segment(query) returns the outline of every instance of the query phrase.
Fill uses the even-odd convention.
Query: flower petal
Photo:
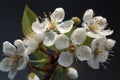
[[[65,21],[58,25],[57,28],[60,33],[66,33],[70,31],[73,27],[74,22],[71,20],[67,20],[69,21]]]
[[[62,8],[56,8],[54,12],[50,15],[51,20],[53,21],[60,22],[64,19],[65,15],[64,9]]]
[[[8,72],[11,68],[11,64],[12,66],[13,64],[12,60],[8,57],[5,57],[0,63],[0,70],[4,72]]]
[[[91,49],[87,46],[82,45],[82,47],[81,45],[78,49],[77,47],[76,54],[77,57],[80,61],[89,60],[91,56]]]
[[[8,77],[10,80],[13,80],[15,77],[17,73],[17,65],[14,65],[9,72]]]
[[[10,43],[11,42],[5,41],[3,44],[3,51],[6,55],[10,56],[15,54],[16,53],[16,49],[15,46]]]
[[[91,68],[95,69],[99,69],[99,61],[95,59],[92,57],[87,61],[87,63]]]
[[[80,45],[85,41],[86,37],[86,32],[84,28],[78,28],[75,30],[74,31],[71,35],[71,40],[74,45]]]
[[[105,44],[106,38],[104,37],[100,37],[102,38],[97,38],[92,41],[91,46],[92,51],[95,51],[95,49],[102,49],[100,50],[105,49]]]
[[[55,32],[50,31],[52,32],[46,32],[45,39],[44,38],[43,43],[47,46],[52,46],[54,44],[57,33]]]
[[[69,37],[65,36],[67,35],[61,34],[59,35],[57,35],[56,38],[55,43],[55,47],[60,50],[62,50],[69,47]]]
[[[103,30],[99,33],[106,36],[112,35],[110,34],[113,34],[114,31],[109,29],[107,30]]]
[[[113,48],[116,42],[116,41],[111,39],[107,39],[106,42],[106,48],[109,50]]]
[[[87,36],[94,38],[99,38],[103,35],[102,34],[90,32],[87,32]]]
[[[21,56],[22,55],[24,55],[25,47],[25,46],[22,40],[18,39],[19,40],[14,41],[14,44],[17,48],[17,54]]]
[[[19,60],[18,64],[18,68],[16,69],[20,70],[24,69],[26,67],[28,60],[29,62],[29,57],[28,56],[24,56]]]
[[[45,22],[40,23],[37,18],[35,23],[34,21],[32,24],[32,29],[35,33],[39,33],[44,32],[46,31]]]
[[[83,16],[83,21],[88,24],[91,23],[93,16],[94,13],[92,9],[87,9],[89,10],[86,10]]]
[[[72,54],[68,52],[61,52],[61,53],[58,59],[58,62],[61,66],[68,67],[73,63],[73,54]]]
[[[98,54],[96,60],[97,58],[99,62],[106,62],[107,58],[108,60],[109,52],[104,50],[102,52],[101,50]]]

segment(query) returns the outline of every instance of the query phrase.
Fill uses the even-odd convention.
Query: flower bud
[[[66,71],[67,76],[71,79],[77,79],[78,77],[78,73],[76,69],[72,67],[68,67],[70,68],[67,68],[67,73]]]
[[[28,76],[28,80],[40,80],[38,76],[34,73],[30,73]]]
[[[74,20],[74,25],[76,26],[80,24],[81,21],[79,17],[72,17],[73,22]]]

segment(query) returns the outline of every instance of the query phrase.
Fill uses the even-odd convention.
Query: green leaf
[[[32,32],[31,25],[32,27],[32,23],[36,21],[37,16],[28,6],[27,4],[25,7],[23,16],[22,21],[22,30],[24,35],[27,36],[28,36],[28,34]]]

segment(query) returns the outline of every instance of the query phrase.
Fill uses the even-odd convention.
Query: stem
[[[46,72],[46,76],[45,74],[43,80],[49,80],[51,76],[51,75],[54,71],[56,68],[58,64],[57,62],[53,64],[51,69],[47,74]]]
[[[45,54],[49,56],[53,59],[55,58],[55,56],[49,52],[45,50],[45,49],[41,47],[40,50],[45,53]]]
[[[48,68],[45,67],[43,68],[35,66],[31,64],[30,64],[32,68],[35,68],[33,69],[45,72],[49,72],[49,68],[47,67]]]

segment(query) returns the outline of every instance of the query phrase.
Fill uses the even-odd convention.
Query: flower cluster
[[[107,28],[108,24],[106,18],[105,18],[101,16],[95,16],[94,18],[94,11],[91,9],[86,10],[83,16],[83,21],[81,24],[81,26],[76,23],[80,23],[80,19],[77,17],[75,17],[69,20],[65,21],[63,21],[65,16],[65,13],[63,8],[56,8],[53,13],[49,15],[50,16],[45,15],[45,18],[42,18],[36,17],[36,21],[32,22],[31,24],[31,32],[22,40],[23,39],[18,39],[14,41],[14,45],[7,41],[3,42],[3,53],[4,53],[6,57],[0,62],[0,70],[5,72],[9,71],[8,78],[12,80],[14,79],[17,72],[17,70],[21,70],[27,67],[29,68],[29,71],[28,80],[40,80],[39,75],[38,77],[34,70],[40,71],[42,75],[43,73],[44,79],[42,80],[57,80],[57,74],[59,74],[63,72],[65,72],[68,77],[72,79],[77,79],[78,77],[78,73],[76,69],[70,66],[75,62],[74,60],[76,59],[80,61],[86,61],[89,66],[94,69],[98,69],[100,68],[100,64],[102,64],[107,61],[108,58],[110,54],[110,52],[114,46],[116,42],[115,40],[111,39],[107,39],[107,36],[111,35],[114,31]],[[30,55],[31,55],[35,56],[37,60],[31,60],[29,56]],[[35,62],[39,64],[40,65],[31,64]]]

